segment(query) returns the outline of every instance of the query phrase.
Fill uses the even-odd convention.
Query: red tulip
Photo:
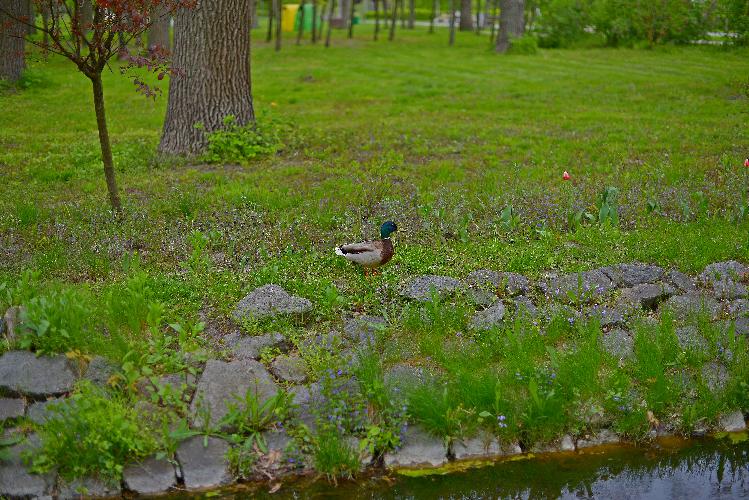
[[[744,166],[748,168],[749,168],[749,158],[746,158],[744,162]]]
[[[567,181],[571,179],[571,178],[570,174],[566,171],[564,171],[562,177],[564,181]]]

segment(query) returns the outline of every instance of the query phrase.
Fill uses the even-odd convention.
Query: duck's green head
[[[380,231],[382,239],[389,238],[391,234],[397,230],[397,225],[393,222],[391,221],[387,221],[382,225]]]

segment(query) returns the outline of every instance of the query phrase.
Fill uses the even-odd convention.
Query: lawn
[[[153,331],[171,322],[189,326],[205,320],[214,334],[191,339],[209,352],[218,349],[217,336],[233,328],[229,312],[254,287],[272,282],[313,301],[315,310],[303,322],[282,320],[241,325],[247,335],[277,329],[293,340],[341,327],[342,316],[353,312],[386,316],[391,343],[378,369],[400,362],[429,366],[460,381],[461,388],[441,402],[426,393],[413,395],[415,418],[435,422],[434,433],[455,433],[455,408],[481,411],[493,405],[496,380],[517,388],[492,411],[520,412],[535,383],[557,370],[567,382],[547,408],[528,407],[524,416],[539,425],[509,429],[534,442],[581,430],[581,417],[567,405],[570,400],[605,406],[613,394],[625,394],[650,369],[684,367],[697,372],[709,359],[673,353],[673,326],[667,317],[654,335],[644,324],[635,335],[639,354],[658,352],[657,361],[620,368],[599,351],[595,325],[550,325],[553,336],[520,342],[530,325],[508,325],[499,346],[495,336],[476,336],[483,353],[451,339],[465,328],[474,306],[463,296],[423,307],[403,301],[395,291],[415,274],[441,274],[462,278],[478,268],[520,272],[535,280],[547,271],[570,272],[623,262],[640,261],[697,274],[709,263],[731,259],[749,262],[749,222],[744,218],[749,172],[742,164],[749,151],[749,52],[711,47],[663,47],[652,49],[541,50],[538,54],[499,56],[490,51],[488,37],[459,32],[455,47],[447,47],[447,32],[399,31],[395,42],[373,42],[367,25],[351,41],[336,32],[331,48],[287,41],[279,54],[255,31],[252,59],[253,93],[259,121],[284,125],[282,151],[239,165],[159,158],[156,154],[167,94],[153,101],[140,96],[116,68],[104,78],[107,109],[125,212],[115,220],[108,209],[89,82],[61,59],[33,60],[22,90],[0,94],[0,283],[7,282],[9,303],[51,295],[49,311],[79,303],[81,310],[57,321],[76,330],[62,349],[105,354],[120,361],[127,351],[152,349]],[[380,224],[390,218],[398,223],[395,257],[379,277],[368,278],[333,253],[334,245],[375,237]],[[683,428],[742,402],[741,389],[715,400],[703,386],[697,404],[665,383],[648,389],[662,415],[693,411]],[[614,186],[617,224],[597,222],[602,191]],[[615,416],[617,429],[641,438],[647,423],[640,408],[635,416]],[[336,360],[317,355],[305,359],[313,379],[334,366]],[[589,356],[578,357],[563,350],[573,344]],[[423,412],[446,410],[431,421]],[[573,213],[581,214],[579,228],[569,221]],[[496,367],[472,374],[468,367]],[[108,342],[121,331],[123,343]],[[158,321],[149,304],[159,304]]]

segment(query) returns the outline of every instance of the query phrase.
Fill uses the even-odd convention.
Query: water
[[[412,477],[397,474],[373,476],[354,482],[344,482],[335,487],[322,480],[305,479],[286,484],[275,494],[268,494],[267,486],[247,485],[220,492],[218,497],[228,499],[264,498],[341,499],[404,499],[565,498],[642,499],[686,499],[749,498],[749,440],[734,444],[728,439],[697,441],[663,441],[652,447],[616,446],[580,453],[542,455],[520,460],[504,461],[447,474]]]

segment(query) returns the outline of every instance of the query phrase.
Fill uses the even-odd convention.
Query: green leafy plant
[[[292,395],[280,389],[276,394],[263,400],[259,399],[257,390],[249,388],[243,397],[235,397],[236,401],[228,403],[228,410],[218,427],[232,429],[230,436],[231,441],[241,446],[247,451],[256,448],[263,453],[267,452],[267,446],[262,434],[276,423],[280,423],[287,420],[291,406]]]
[[[519,226],[520,222],[520,217],[515,211],[512,205],[507,205],[500,213],[500,224],[503,229],[509,232],[515,230]]]
[[[313,461],[315,469],[319,473],[324,475],[330,481],[337,485],[338,478],[345,478],[349,479],[354,477],[361,467],[360,461],[359,452],[337,432],[331,429],[327,429],[320,432],[316,437],[314,441],[313,454]]]
[[[254,122],[243,126],[236,123],[236,118],[230,115],[224,118],[224,127],[207,135],[208,144],[207,150],[203,156],[203,160],[210,163],[231,163],[245,165],[259,156],[273,154],[284,147],[283,138],[289,131],[289,127],[279,120],[266,117],[260,117]]]
[[[598,220],[599,224],[609,224],[616,227],[619,223],[617,205],[618,189],[614,187],[607,187],[601,194],[599,197],[598,208]]]
[[[109,393],[87,382],[82,382],[74,394],[64,402],[50,405],[50,415],[38,429],[42,448],[32,457],[33,471],[45,472],[55,469],[63,478],[68,479],[97,475],[109,479],[120,479],[125,463],[146,457],[158,448],[157,433],[127,400],[114,393]]]

